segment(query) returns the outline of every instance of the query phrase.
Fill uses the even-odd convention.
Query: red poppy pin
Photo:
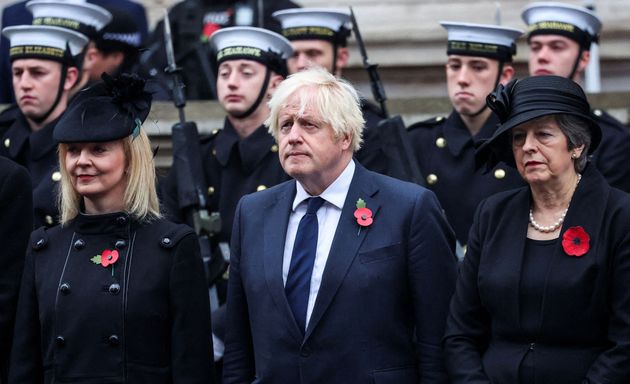
[[[90,259],[93,263],[97,264],[101,264],[102,266],[106,268],[111,265],[112,267],[112,277],[114,274],[114,264],[118,261],[119,254],[117,250],[113,250],[106,249],[99,255],[95,256]]]
[[[356,218],[358,223],[360,227],[365,227],[369,226],[373,223],[372,212],[369,208],[366,207],[366,203],[363,199],[359,198],[356,203],[357,208],[354,213],[354,217]],[[359,228],[359,234],[361,229]]]
[[[589,249],[589,245],[590,237],[581,226],[569,227],[564,233],[562,240],[562,245],[564,250],[567,255],[572,256],[580,257],[587,253]]]

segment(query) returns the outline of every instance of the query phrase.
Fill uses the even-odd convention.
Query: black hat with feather
[[[137,75],[123,74],[116,77],[112,77],[104,73],[102,77],[103,81],[96,84],[89,88],[78,93],[55,127],[53,137],[57,143],[80,142],[106,142],[120,139],[131,135],[135,136],[139,133],[140,127],[150,112],[152,97],[150,93],[145,90],[145,80]]]

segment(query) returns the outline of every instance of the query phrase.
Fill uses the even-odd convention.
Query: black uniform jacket
[[[608,183],[612,186],[630,193],[630,133],[624,125],[613,117],[604,111],[599,109],[594,109],[591,116],[599,125],[602,131],[602,139],[600,144],[593,154],[593,162],[604,176]]]
[[[468,234],[476,207],[482,200],[495,193],[523,186],[524,182],[515,168],[501,162],[487,173],[484,166],[480,169],[475,168],[475,145],[481,140],[491,137],[500,121],[492,114],[476,136],[472,136],[457,112],[453,111],[447,118],[440,117],[411,125],[408,129],[411,142],[418,160],[421,173],[426,179],[427,188],[435,192],[461,245],[467,244]]]
[[[28,239],[32,229],[32,217],[30,213],[32,209],[30,177],[25,169],[8,159],[0,158],[0,240],[2,244],[2,250],[0,254],[0,383],[6,383],[10,350],[14,324],[14,320],[20,281]]]
[[[162,219],[139,223],[123,212],[100,215],[80,215],[64,226],[36,230],[32,235],[25,265],[20,294],[10,372],[11,383],[206,383],[211,382],[212,357],[209,306],[204,273],[196,237],[189,227],[171,223]],[[118,261],[106,267],[93,261],[96,255],[107,256],[107,251],[118,252]]]
[[[574,194],[558,240],[554,245],[545,276],[537,331],[529,334],[520,330],[524,315],[520,310],[521,274],[532,193],[528,187],[495,195],[480,204],[471,231],[466,256],[461,267],[456,292],[452,299],[444,342],[447,365],[454,383],[518,383],[520,362],[526,357],[534,362],[535,382],[541,384],[630,383],[630,231],[630,195],[609,186],[594,166],[588,166]],[[580,257],[570,256],[563,250],[562,236],[569,227],[581,226],[590,238],[588,252]]]
[[[26,120],[21,113],[15,113],[15,109],[11,108],[3,112],[4,118],[0,118],[0,155],[11,159],[26,168],[31,176],[33,196],[33,208],[34,212],[33,223],[33,229],[43,225],[51,226],[58,222],[58,212],[56,205],[58,183],[61,179],[58,163],[57,146],[52,137],[53,130],[58,120],[53,121],[38,131],[32,132]]]
[[[222,220],[222,229],[216,240],[229,242],[235,210],[238,202],[241,197],[247,194],[265,189],[289,179],[280,164],[278,153],[278,146],[273,138],[268,132],[266,126],[262,125],[249,136],[244,139],[240,139],[234,128],[226,117],[224,128],[216,131],[212,136],[202,139],[201,145],[202,163],[206,184],[208,185],[207,208],[210,212],[219,212]],[[163,194],[162,199],[171,219],[178,222],[186,222],[182,212],[177,203],[177,186],[174,166],[163,184]]]

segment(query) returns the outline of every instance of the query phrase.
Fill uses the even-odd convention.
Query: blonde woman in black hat
[[[171,223],[161,218],[156,192],[153,156],[147,136],[141,126],[150,109],[151,97],[144,89],[144,79],[124,75],[119,78],[104,77],[105,82],[80,93],[55,129],[54,138],[59,143],[59,160],[62,174],[60,203],[61,225],[32,232],[20,292],[9,382],[26,383],[82,382],[87,383],[212,383],[212,350],[208,296],[196,236],[189,227]]]
[[[470,234],[467,254],[462,264],[456,292],[452,300],[444,341],[447,365],[453,383],[535,383],[539,384],[576,383],[630,383],[630,290],[626,288],[630,275],[630,195],[610,187],[587,157],[597,148],[601,137],[600,127],[590,118],[590,107],[580,86],[562,76],[532,77],[500,87],[488,99],[488,104],[503,122],[495,134],[478,151],[478,159],[491,166],[500,160],[513,164],[529,186],[495,195],[482,202],[478,208]]]

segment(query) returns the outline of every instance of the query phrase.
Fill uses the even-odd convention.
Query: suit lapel
[[[290,332],[300,344],[303,340],[302,334],[291,312],[284,290],[284,285],[282,277],[282,270],[284,250],[286,234],[292,204],[295,193],[295,181],[286,183],[276,200],[271,203],[265,210],[264,229],[264,250],[263,254],[264,260],[264,271],[266,282],[272,298],[282,317],[287,320],[287,326]]]
[[[357,253],[358,249],[370,230],[369,226],[360,229],[354,216],[356,208],[356,201],[360,198],[366,201],[367,207],[372,210],[374,220],[378,220],[378,212],[380,205],[373,197],[377,193],[378,189],[369,183],[370,175],[364,168],[357,163],[355,172],[346,198],[324,270],[322,280],[313,311],[311,315],[304,339],[308,339],[332,301]]]

